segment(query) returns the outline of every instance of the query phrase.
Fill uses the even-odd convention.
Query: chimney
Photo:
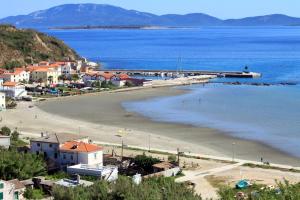
[[[41,137],[44,137],[44,133],[42,131],[41,133]]]

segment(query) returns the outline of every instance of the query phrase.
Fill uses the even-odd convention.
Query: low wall
[[[167,170],[151,174],[144,176],[143,177],[143,178],[147,178],[160,176],[169,177],[175,176],[180,172],[180,168],[178,167],[177,167]]]

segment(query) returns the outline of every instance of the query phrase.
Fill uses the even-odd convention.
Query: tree
[[[16,130],[14,130],[11,135],[11,140],[16,141],[20,140],[19,139],[19,135],[20,135],[18,131]]]
[[[2,127],[0,132],[2,136],[3,135],[6,136],[10,136],[11,132],[11,131],[7,126],[3,126],[5,127]]]
[[[53,82],[53,76],[49,76],[48,79],[49,83],[52,84]]]
[[[28,154],[22,153],[20,153],[14,150],[8,151],[10,150],[0,150],[0,179],[6,180],[17,179],[23,180],[26,179],[31,178],[35,176],[45,175],[46,173],[46,165],[42,156],[39,156],[34,154],[26,153]]]
[[[138,166],[144,169],[145,171],[150,172],[153,170],[152,164],[153,165],[160,162],[160,160],[156,158],[154,158],[150,156],[146,156],[145,153],[142,155],[137,155],[134,159],[134,163]]]

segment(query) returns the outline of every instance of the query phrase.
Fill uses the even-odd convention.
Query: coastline
[[[232,142],[236,143],[235,148],[235,158],[257,161],[262,157],[272,163],[285,164],[295,166],[299,166],[299,159],[261,143],[232,137],[223,132],[209,128],[178,124],[152,121],[135,113],[129,113],[122,107],[121,103],[125,101],[133,101],[166,96],[180,95],[188,91],[183,90],[179,90],[173,87],[164,87],[162,88],[150,88],[139,90],[109,92],[64,98],[60,98],[50,99],[45,102],[39,102],[34,108],[28,108],[29,103],[23,103],[15,110],[8,111],[2,123],[12,127],[17,127],[22,133],[33,133],[37,135],[42,131],[81,134],[90,136],[92,140],[113,143],[121,143],[121,138],[116,136],[120,130],[127,133],[123,138],[125,144],[143,147],[148,147],[150,138],[150,148],[175,151],[178,147],[181,151],[230,158],[233,156]]]

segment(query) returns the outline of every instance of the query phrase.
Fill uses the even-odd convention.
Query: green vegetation
[[[168,161],[171,162],[176,162],[177,160],[177,159],[176,155],[169,155],[168,157]]]
[[[135,164],[143,169],[147,172],[151,172],[153,168],[152,165],[153,165],[160,162],[160,160],[156,158],[154,158],[150,156],[146,156],[145,153],[142,155],[138,155],[133,159],[135,160],[133,160]]]
[[[145,179],[140,185],[136,185],[132,182],[131,178],[127,177],[120,176],[118,180],[114,183],[108,183],[104,181],[98,181],[92,186],[84,188],[80,186],[75,188],[64,188],[56,186],[54,187],[53,194],[55,200],[73,200],[90,199],[99,200],[103,199],[108,200],[161,200],[199,200],[202,198],[199,196],[194,194],[194,190],[190,189],[181,183],[175,183],[173,178],[164,178],[162,177]]]
[[[116,86],[110,81],[106,82],[107,81],[103,81],[101,84],[101,88],[115,89],[118,87]]]
[[[267,165],[262,165],[264,164],[259,165],[259,164],[246,163],[242,165],[245,166],[253,168],[271,169],[290,172],[300,173],[300,170],[294,169],[293,168],[289,169],[278,167]]]
[[[38,199],[42,199],[44,198],[44,194],[42,190],[41,189],[37,189],[27,188],[24,193],[24,197],[27,199],[37,200]]]
[[[50,59],[51,60],[63,60],[67,58],[74,60],[79,58],[75,51],[71,49],[67,46],[61,41],[55,38],[39,32],[32,30],[21,30],[17,29],[13,26],[9,25],[0,25],[0,52],[4,52],[0,56],[0,63],[4,68],[11,69],[27,64],[32,64],[32,63]]]
[[[0,150],[0,179],[6,180],[17,179],[23,180],[26,179],[41,175],[45,175],[46,173],[46,166],[43,157],[28,153],[27,154],[23,153],[20,153],[14,150]]]
[[[5,126],[1,128],[0,133],[1,135],[6,136],[10,136],[11,132],[11,130],[6,126]]]
[[[239,192],[243,192],[248,198],[246,199],[253,200],[296,200],[300,199],[300,183],[296,184],[288,184],[290,183],[286,181],[283,183],[277,183],[277,186],[274,188],[263,187],[260,185],[254,185],[249,188],[245,190],[241,190],[233,189],[227,186],[221,188],[218,192],[221,200],[236,200],[235,195]]]

